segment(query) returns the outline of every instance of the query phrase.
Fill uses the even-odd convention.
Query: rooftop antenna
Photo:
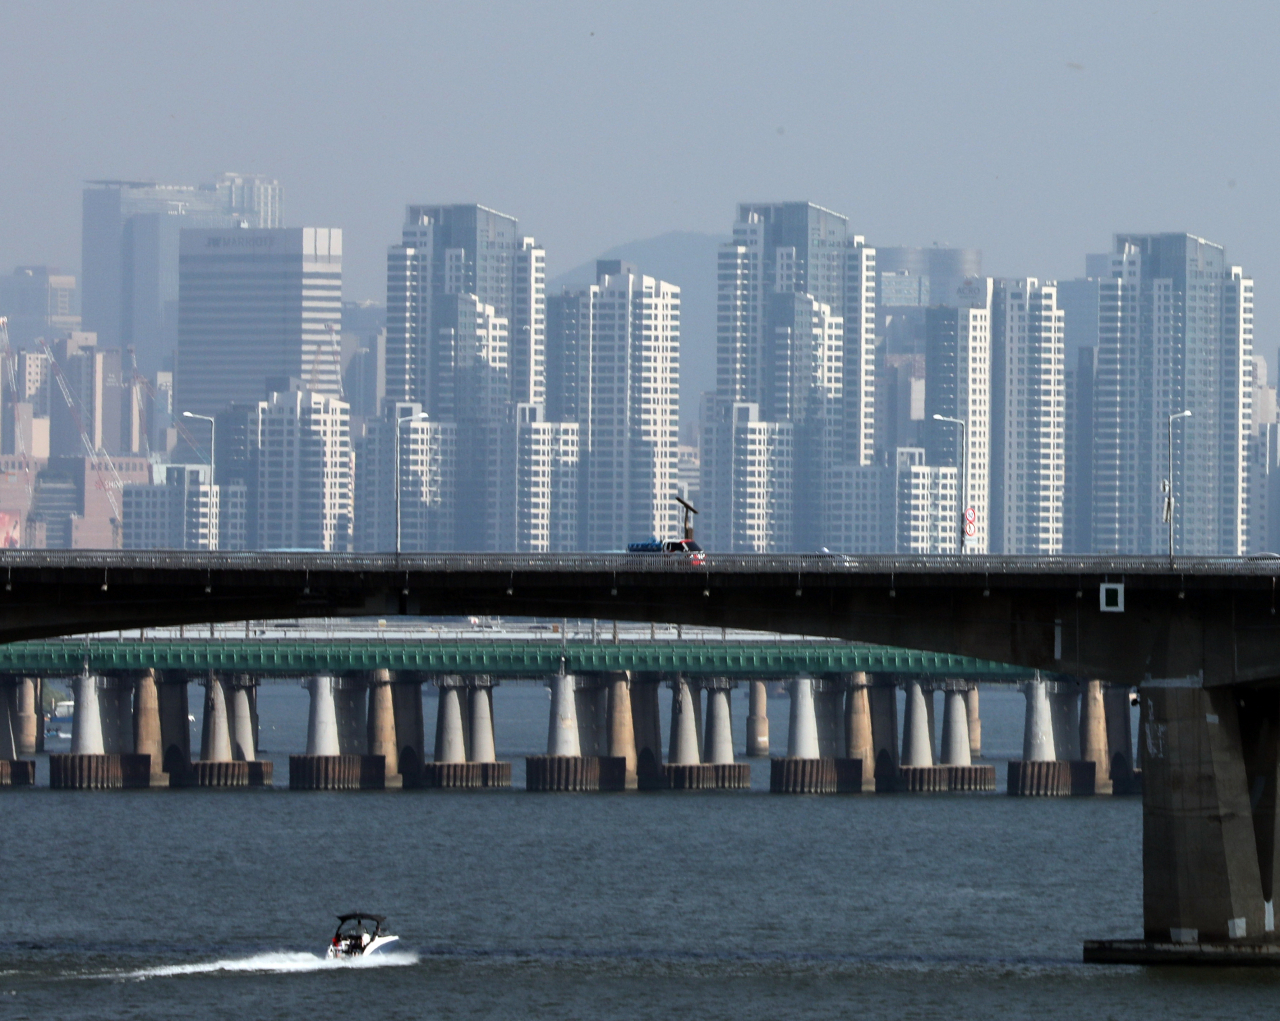
[[[678,495],[674,498],[684,508],[683,515],[683,531],[685,540],[692,540],[694,536],[694,531],[691,522],[690,514],[696,514],[700,512],[690,503]]]

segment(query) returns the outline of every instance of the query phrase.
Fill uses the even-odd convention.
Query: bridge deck
[[[0,646],[0,672],[46,676],[76,675],[86,667],[96,673],[150,668],[197,673],[211,670],[282,676],[384,669],[441,674],[481,674],[505,677],[546,677],[563,669],[569,673],[628,670],[709,676],[748,677],[864,672],[994,680],[1016,682],[1032,675],[1029,670],[974,658],[875,645],[857,645],[828,641],[663,641],[629,640],[617,643],[574,640],[362,639],[287,640],[273,639],[80,639],[22,641]]]

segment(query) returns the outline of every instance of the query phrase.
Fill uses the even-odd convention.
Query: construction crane
[[[99,487],[105,491],[113,513],[115,522],[122,527],[122,515],[113,491],[113,485],[122,492],[124,483],[108,453],[96,451],[87,431],[80,410],[60,365],[45,340],[41,337],[38,342],[48,356],[51,370],[78,431],[87,455],[98,477]],[[106,464],[112,477],[110,482],[104,478],[101,465],[103,460]]]

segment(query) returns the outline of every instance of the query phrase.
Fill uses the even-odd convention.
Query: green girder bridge
[[[566,673],[633,671],[726,677],[759,678],[868,672],[1016,683],[1034,675],[1028,669],[955,654],[924,652],[879,645],[857,645],[826,641],[659,641],[627,640],[614,644],[576,640],[396,639],[106,639],[100,638],[23,641],[0,646],[0,673],[41,676],[123,672],[146,669],[197,674],[212,671],[283,677],[386,669],[440,675],[485,675],[507,678],[537,678]]]

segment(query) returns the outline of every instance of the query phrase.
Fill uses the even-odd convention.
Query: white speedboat
[[[347,959],[371,955],[380,952],[399,940],[399,936],[387,934],[381,930],[385,920],[384,916],[360,912],[352,912],[338,916],[339,924],[327,950],[326,957],[330,959]],[[366,923],[372,923],[371,931]]]

